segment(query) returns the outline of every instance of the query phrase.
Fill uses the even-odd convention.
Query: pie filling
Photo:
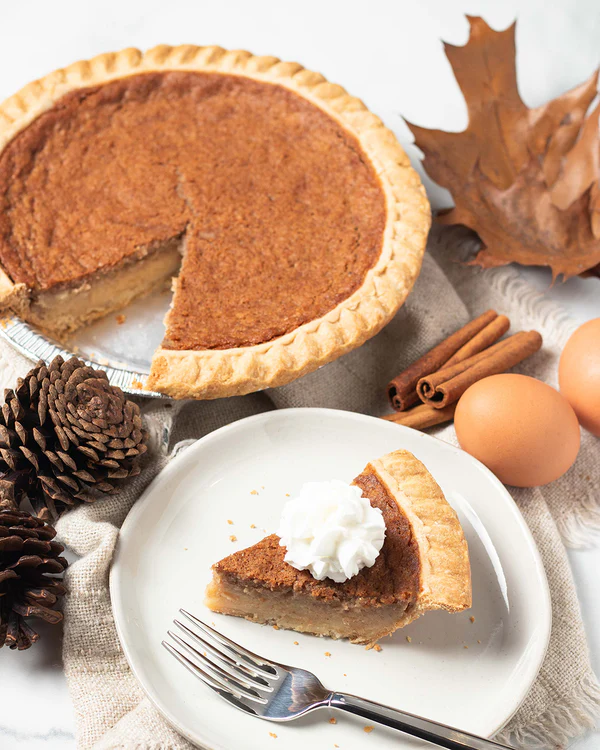
[[[358,643],[373,643],[397,628],[403,612],[407,625],[413,618],[414,605],[408,603],[383,604],[377,607],[365,606],[360,599],[349,601],[325,601],[309,597],[296,596],[291,592],[267,590],[246,585],[241,581],[236,583],[216,572],[207,589],[205,603],[211,610],[224,614],[241,617],[257,623],[270,625],[314,635],[330,637],[335,639],[346,638]]]
[[[382,510],[386,526],[385,542],[375,564],[342,583],[337,583],[327,579],[318,582],[308,571],[299,571],[284,561],[285,549],[279,545],[279,537],[272,534],[255,545],[225,558],[213,566],[213,578],[206,592],[206,604],[212,610],[303,632],[339,638],[348,638],[354,642],[371,643],[414,619],[420,585],[420,567],[419,554],[410,523],[375,472],[368,467],[355,481],[373,506]]]
[[[179,271],[182,260],[183,244],[181,240],[174,239],[135,258],[124,260],[117,269],[99,271],[91,278],[72,285],[61,286],[32,294],[26,317],[33,324],[60,337],[127,305],[135,299],[170,285],[172,279]]]
[[[316,105],[285,87],[223,73],[167,71],[138,74],[67,94],[16,136],[0,155],[0,263],[13,282],[25,285],[30,303],[23,316],[59,334],[110,312],[152,289],[178,271],[180,248],[186,247],[167,321],[164,348],[192,350],[251,346],[274,339],[326,314],[360,287],[381,253],[386,216],[385,197],[379,178],[356,138]]]

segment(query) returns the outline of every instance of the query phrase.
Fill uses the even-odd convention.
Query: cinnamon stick
[[[499,315],[487,325],[463,346],[445,363],[444,368],[448,367],[471,357],[489,347],[501,338],[508,330],[510,326],[510,322],[507,316],[503,315]]]
[[[392,407],[398,411],[404,411],[420,400],[416,392],[416,386],[419,380],[425,376],[437,371],[454,355],[481,331],[499,316],[494,310],[489,310],[484,313],[464,326],[428,352],[393,379],[388,385],[388,394]]]
[[[516,334],[467,359],[440,370],[420,379],[417,385],[418,396],[424,403],[441,410],[457,401],[470,385],[487,376],[504,372],[530,356],[541,348],[543,338],[537,331],[529,331]]]
[[[403,412],[395,412],[381,418],[395,423],[420,430],[450,421],[453,419],[456,406],[456,402],[442,409],[435,408],[429,404],[421,404]]]

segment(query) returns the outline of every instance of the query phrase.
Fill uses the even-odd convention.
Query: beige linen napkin
[[[468,269],[450,260],[470,242],[462,232],[434,230],[421,276],[409,300],[393,321],[376,337],[356,351],[297,382],[266,393],[215,402],[174,404],[147,402],[144,411],[151,432],[152,458],[143,474],[118,495],[67,514],[58,524],[60,539],[82,558],[73,564],[67,574],[70,593],[65,602],[64,664],[77,717],[77,732],[79,748],[184,749],[191,745],[169,728],[149,702],[128,667],[117,638],[110,606],[108,575],[120,525],[143,488],[176,451],[179,440],[197,438],[233,420],[269,409],[300,406],[323,406],[380,415],[388,411],[384,386],[400,369],[473,316],[491,306],[510,317],[515,329],[537,329],[544,335],[544,348],[521,369],[554,385],[558,354],[573,326],[562,312],[525,284],[513,269],[497,269],[484,272]],[[504,739],[526,747],[559,747],[592,726],[600,711],[600,688],[590,666],[586,640],[575,590],[563,543],[582,546],[591,542],[592,531],[600,529],[600,463],[597,439],[585,433],[578,461],[565,477],[546,488],[512,492],[539,546],[546,568],[552,596],[554,621],[550,645],[542,670],[525,701],[502,734]],[[17,368],[23,373],[27,367],[3,346],[0,352],[0,374],[8,386]],[[441,439],[456,442],[452,426],[436,430]]]

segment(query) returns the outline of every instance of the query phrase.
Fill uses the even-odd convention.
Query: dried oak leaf
[[[445,51],[467,104],[469,123],[465,131],[456,133],[425,129],[408,122],[417,146],[425,153],[424,168],[433,179],[452,193],[455,207],[441,213],[437,220],[448,225],[461,224],[473,229],[481,239],[483,247],[472,263],[486,268],[514,263],[550,266],[554,277],[562,273],[565,278],[582,273],[600,263],[600,143],[599,128],[600,104],[587,114],[597,92],[598,70],[581,85],[536,109],[528,109],[519,95],[516,75],[515,24],[501,32],[494,31],[480,17],[468,17],[471,34],[466,45],[461,47],[445,44]]]

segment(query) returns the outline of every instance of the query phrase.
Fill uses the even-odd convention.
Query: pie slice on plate
[[[419,273],[431,216],[423,186],[393,134],[356,98],[297,64],[216,47],[162,46],[143,53],[132,48],[71,65],[27,86],[0,106],[0,305],[58,337],[108,313],[177,277],[163,343],[154,355],[148,387],[175,397],[217,398],[284,384],[359,346],[389,322],[410,291]]]
[[[384,544],[374,564],[340,584],[329,579],[317,580],[306,570],[298,570],[284,561],[285,553],[278,536],[273,534],[253,546],[230,555],[213,566],[213,578],[206,591],[206,604],[213,611],[315,635],[349,639],[355,643],[372,644],[430,610],[442,609],[457,613],[471,606],[471,577],[467,544],[457,516],[428,470],[408,451],[398,450],[370,463],[354,481],[373,506],[382,510],[386,528]]]

